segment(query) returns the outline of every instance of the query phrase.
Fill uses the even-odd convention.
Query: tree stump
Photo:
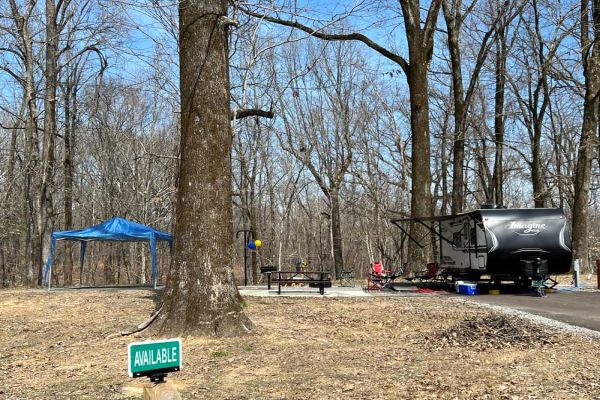
[[[164,382],[154,384],[154,383],[144,387],[144,400],[182,400],[175,386],[174,386],[168,382]]]

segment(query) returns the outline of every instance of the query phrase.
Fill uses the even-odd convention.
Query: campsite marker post
[[[175,387],[165,381],[167,373],[180,371],[182,364],[182,349],[181,338],[130,343],[128,346],[128,375],[131,377],[140,377],[149,376],[152,384],[148,386],[144,387],[144,399],[149,400],[172,399],[176,400],[181,398]]]

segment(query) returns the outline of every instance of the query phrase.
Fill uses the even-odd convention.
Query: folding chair
[[[396,290],[393,285],[395,279],[403,273],[400,271],[397,273],[390,270],[385,270],[380,262],[374,262],[372,266],[367,277],[367,286],[363,289],[368,290],[383,290],[385,289]]]
[[[421,281],[426,280],[430,280],[436,278],[438,274],[438,267],[437,263],[433,262],[427,264],[426,269],[425,271],[421,271],[421,273],[417,274],[413,277],[409,278],[405,278],[410,281],[417,279]]]
[[[351,271],[342,271],[340,274],[340,281],[339,286],[342,287],[354,287],[355,285],[354,278],[354,271],[350,270]]]

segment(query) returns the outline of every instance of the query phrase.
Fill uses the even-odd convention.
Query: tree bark
[[[23,190],[25,200],[23,204],[26,230],[25,246],[26,260],[26,281],[32,284],[34,283],[34,268],[37,262],[39,253],[37,247],[39,243],[38,224],[36,201],[38,197],[38,188],[35,183],[35,179],[39,166],[38,116],[37,99],[35,84],[35,60],[33,48],[33,40],[29,25],[31,16],[35,5],[35,1],[29,0],[25,12],[21,15],[15,0],[9,0],[11,10],[11,14],[18,32],[23,58],[23,64],[25,71],[25,96],[27,107],[27,115],[24,133],[25,137],[24,164],[25,184]]]
[[[447,143],[449,134],[448,129],[449,121],[449,112],[446,112],[444,118],[442,130],[440,148],[441,148],[440,153],[441,163],[440,167],[441,183],[441,202],[440,211],[442,215],[447,214],[449,210],[448,204],[450,204],[448,193],[449,193],[448,186],[448,166],[449,162],[448,157],[446,154]]]
[[[544,176],[541,159],[541,133],[542,127],[541,125],[542,121],[536,122],[534,124],[534,132],[532,144],[532,161],[531,165],[532,177],[532,184],[535,208],[542,208],[547,207],[547,194],[545,189]],[[540,120],[543,120],[543,116],[539,115]]]
[[[44,132],[42,166],[42,172],[40,176],[37,220],[38,228],[38,236],[33,238],[37,243],[34,261],[38,268],[37,284],[41,286],[43,275],[43,251],[48,227],[52,228],[52,211],[53,205],[52,201],[53,179],[55,160],[56,112],[56,98],[58,74],[57,58],[58,54],[58,42],[57,9],[54,0],[46,0],[45,15],[46,36],[45,51],[45,67],[44,71],[45,81],[44,112]]]
[[[464,158],[466,109],[463,85],[461,55],[459,44],[459,37],[461,25],[461,17],[460,13],[461,1],[453,2],[451,9],[447,3],[447,0],[443,0],[442,4],[448,32],[448,47],[450,56],[452,76],[452,88],[454,107],[454,137],[452,148],[453,160],[452,193],[451,210],[452,214],[457,214],[463,211],[464,203]]]
[[[584,105],[582,131],[579,145],[575,179],[575,190],[573,210],[573,223],[572,230],[574,259],[581,259],[581,270],[585,271],[589,270],[588,249],[588,208],[592,160],[592,151],[595,146],[595,137],[598,127],[598,106],[600,91],[600,49],[597,41],[600,37],[600,0],[583,0],[581,4],[581,43],[582,61],[584,69],[585,89]],[[589,8],[591,2],[592,16],[590,21]],[[593,39],[589,39],[592,32]],[[592,28],[590,33],[590,23]]]
[[[339,193],[338,189],[336,188],[331,191],[330,199],[331,205],[331,234],[333,255],[334,273],[335,273],[334,280],[341,276],[341,273],[344,268],[343,251],[343,245],[341,223],[341,215]]]
[[[411,162],[412,176],[411,216],[429,216],[431,211],[431,179],[430,160],[428,82],[427,76],[428,72],[428,64],[422,51],[411,51],[409,82],[411,110],[412,152]],[[410,261],[409,266],[415,266],[414,270],[418,270],[428,262],[431,256],[429,246],[421,247],[412,242],[410,242],[408,257]],[[409,229],[411,236],[419,240],[428,234],[426,228],[412,221]],[[427,245],[425,241],[422,245]]]
[[[534,11],[534,17],[535,31],[537,42],[537,54],[540,67],[538,81],[532,97],[534,102],[529,106],[532,111],[533,125],[532,158],[532,182],[535,208],[542,208],[547,207],[548,194],[545,188],[545,175],[542,167],[541,152],[541,142],[543,125],[545,114],[549,100],[550,93],[548,88],[547,77],[547,64],[552,61],[552,53],[549,54],[547,60],[544,52],[544,48],[549,46],[543,42],[541,34],[540,21],[537,1],[533,0],[532,4]],[[542,99],[542,103],[538,110],[538,101],[541,93]]]
[[[582,127],[582,132],[579,146],[575,180],[575,193],[573,209],[573,223],[572,230],[574,259],[581,259],[581,271],[587,271],[589,267],[588,256],[588,216],[590,183],[591,175],[592,154],[594,138],[598,122],[597,107],[597,99],[593,101],[586,96],[584,107],[584,117]]]
[[[76,120],[76,87],[69,81],[65,89],[64,104],[65,121],[64,140],[63,165],[64,181],[64,199],[63,203],[64,213],[64,230],[70,230],[73,226],[73,212],[72,208],[73,202],[73,147],[74,131]],[[64,285],[69,286],[73,284],[73,255],[72,246],[68,246],[63,269],[63,275]]]
[[[0,233],[0,243],[1,241],[0,251],[2,263],[2,278],[0,281],[0,287],[6,287],[9,280],[10,265],[7,261],[7,255],[12,253],[13,233],[10,232],[14,229],[10,226],[15,224],[12,221],[14,217],[14,205],[19,204],[15,196],[14,197],[16,176],[15,172],[18,148],[17,147],[17,141],[20,127],[22,129],[22,124],[17,122],[25,115],[26,102],[24,97],[18,119],[15,121],[15,125],[11,130],[10,142],[8,150],[8,158],[5,173],[6,178],[3,187],[2,196],[0,200],[0,220],[5,228],[4,232]],[[19,254],[11,254],[16,258]]]
[[[431,181],[429,112],[428,73],[433,50],[433,33],[440,7],[440,2],[432,2],[427,18],[426,28],[421,28],[419,1],[403,0],[401,4],[403,9],[409,52],[409,64],[407,70],[407,75],[410,97],[412,143],[411,172],[412,183],[411,190],[411,216],[429,216],[432,210]],[[426,263],[431,261],[432,253],[427,241],[421,240],[429,234],[428,229],[411,220],[410,233],[413,238],[421,241],[420,245],[411,241],[409,243],[406,273],[424,268]]]
[[[239,293],[234,283],[232,270],[233,258],[232,185],[231,158],[232,134],[230,121],[227,26],[224,22],[227,14],[227,0],[184,0],[179,3],[181,115],[181,158],[174,233],[173,261],[169,272],[162,313],[157,328],[163,334],[183,334],[229,336],[248,332],[253,325],[242,310]]]
[[[494,117],[495,155],[493,174],[494,199],[496,204],[504,204],[503,190],[504,180],[504,168],[503,153],[505,126],[504,108],[505,98],[506,72],[506,57],[507,51],[506,32],[506,28],[504,27],[498,31],[498,37],[495,70],[495,94]]]

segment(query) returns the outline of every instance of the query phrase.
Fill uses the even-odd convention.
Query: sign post
[[[181,338],[130,343],[128,346],[128,373],[130,377],[142,377],[146,376],[150,377],[152,383],[149,387],[144,387],[144,400],[177,399],[181,399],[177,390],[173,385],[165,382],[166,373],[180,371],[182,364],[182,349]]]

